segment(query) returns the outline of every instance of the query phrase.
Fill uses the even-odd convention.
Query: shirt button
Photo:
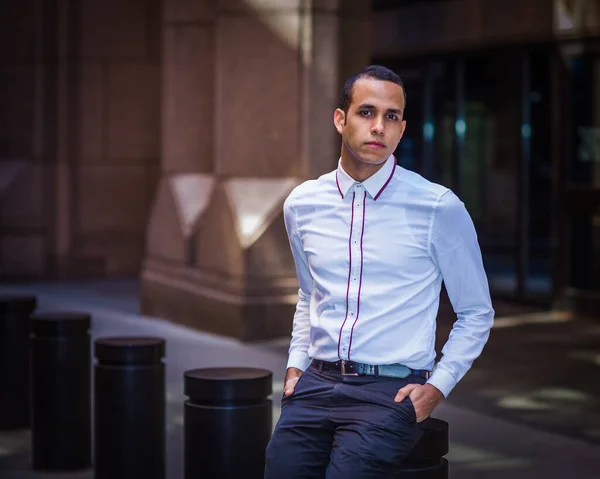
[[[351,312],[350,315],[353,316],[354,316],[354,312]]]
[[[356,208],[360,207],[360,204],[355,205],[358,207]]]

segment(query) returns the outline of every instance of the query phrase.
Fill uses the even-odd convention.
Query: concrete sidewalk
[[[272,347],[268,344],[249,344],[188,329],[156,318],[142,317],[137,312],[134,285],[114,282],[103,286],[44,285],[21,287],[0,287],[0,294],[12,292],[33,292],[39,297],[39,310],[77,310],[91,313],[93,319],[92,338],[119,335],[151,335],[163,337],[167,342],[166,370],[167,380],[167,479],[181,479],[183,473],[183,371],[199,367],[224,366],[244,366],[265,368],[274,372],[274,420],[278,418],[286,356],[280,346]],[[566,478],[589,479],[600,479],[600,446],[510,422],[454,405],[451,397],[436,410],[434,415],[450,423],[450,477],[454,479],[523,479],[527,478],[562,479]],[[85,479],[94,477],[92,471],[61,475],[34,473],[29,468],[29,434],[26,430],[12,433],[0,433],[0,479],[62,478]]]

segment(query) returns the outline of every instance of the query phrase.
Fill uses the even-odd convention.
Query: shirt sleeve
[[[437,207],[433,213],[430,237],[430,255],[440,270],[450,300],[457,317],[447,341],[442,350],[443,355],[428,381],[442,392],[446,397],[470,368],[473,362],[481,353],[484,346],[488,339],[494,318],[488,283],[474,225],[464,205],[454,193],[448,191],[439,199]]]
[[[310,302],[313,286],[313,280],[308,266],[308,262],[297,230],[296,217],[293,205],[293,199],[291,195],[286,199],[284,206],[284,219],[288,237],[292,253],[294,259],[299,286],[298,294],[299,298],[294,316],[293,323],[292,335],[289,352],[287,367],[294,367],[304,371],[309,365],[311,361],[308,355],[308,350],[310,343]]]

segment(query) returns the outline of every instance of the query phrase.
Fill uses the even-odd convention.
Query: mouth
[[[366,142],[365,144],[370,147],[379,149],[384,148],[385,148],[385,145],[383,143],[376,141],[369,141],[371,142]]]

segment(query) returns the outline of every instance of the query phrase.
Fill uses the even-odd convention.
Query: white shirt
[[[351,360],[374,365],[400,363],[414,369],[434,370],[428,381],[447,396],[481,352],[488,338],[494,315],[474,225],[463,203],[449,190],[397,165],[394,157],[390,156],[382,168],[362,183],[354,181],[342,168],[340,160],[337,170],[303,183],[294,189],[284,203],[284,218],[299,280],[299,299],[295,313],[287,366],[305,370],[313,358],[328,361]],[[442,351],[444,355],[434,368],[436,319],[442,280],[458,318]]]

